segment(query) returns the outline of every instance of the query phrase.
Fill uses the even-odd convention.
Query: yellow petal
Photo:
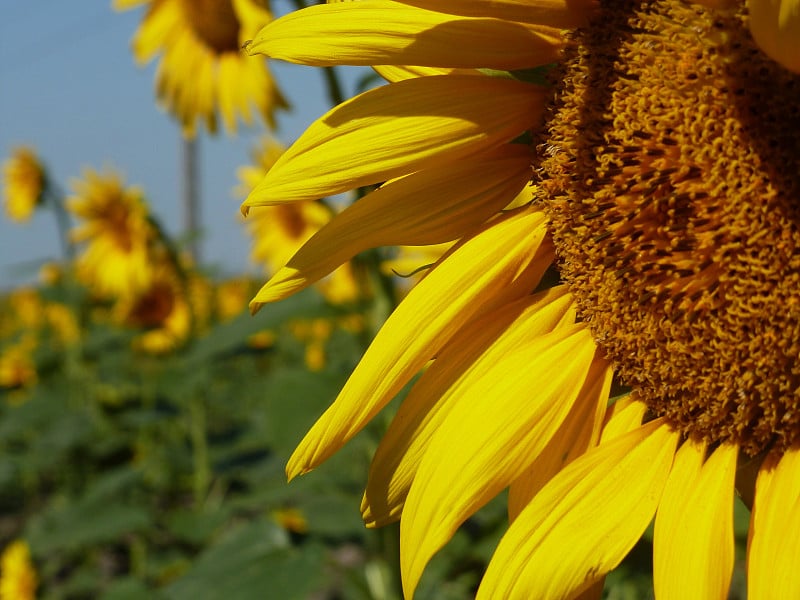
[[[531,461],[544,449],[571,409],[587,377],[596,348],[589,331],[582,323],[558,329],[534,340],[522,348],[505,353],[502,360],[495,361],[485,373],[462,392],[463,397],[450,408],[448,416],[436,432],[422,460],[409,492],[401,521],[401,572],[405,596],[411,598],[424,568],[429,560],[452,536],[462,523],[517,478]]]
[[[440,352],[435,360],[414,385],[400,407],[378,447],[371,465],[367,488],[362,503],[362,516],[369,527],[382,526],[399,518],[408,492],[419,465],[435,433],[449,416],[452,406],[463,401],[464,393],[507,353],[561,325],[574,323],[574,310],[566,286],[559,286],[533,296],[527,296],[465,325]]]
[[[733,507],[734,480],[738,447],[732,444],[721,444],[704,464],[707,445],[689,440],[685,442],[678,452],[660,504],[655,522],[654,543],[654,585],[656,597],[660,600],[727,600],[734,560]]]
[[[136,7],[136,6],[150,2],[152,0],[113,0],[112,5],[113,10],[127,10]]]
[[[587,376],[585,385],[578,395],[579,399],[547,446],[536,459],[509,488],[508,504],[509,520],[513,521],[536,494],[556,473],[599,442],[603,420],[613,376],[613,368],[604,360],[597,358],[592,365],[592,372]]]
[[[354,203],[337,215],[304,244],[284,267],[274,274],[253,299],[251,309],[256,310],[264,303],[280,300],[318,281],[363,250],[379,246],[430,245],[448,242],[463,236],[508,204],[530,179],[530,154],[527,148],[517,145],[507,145],[442,168],[427,169],[390,182]]]
[[[755,41],[768,56],[788,69],[796,73],[800,73],[800,0],[748,0],[747,4],[750,15],[749,23],[751,32]]]
[[[800,531],[800,447],[795,446],[782,455],[774,452],[768,456],[761,467],[756,484],[755,500],[751,517],[748,546],[748,600],[792,600],[800,598]]]
[[[641,424],[647,411],[647,406],[642,402],[637,400],[635,394],[631,394],[616,401],[615,403],[608,407],[601,437],[601,444],[638,428]]]
[[[313,469],[355,435],[444,345],[464,323],[481,313],[525,295],[535,287],[552,258],[550,243],[542,244],[546,231],[546,219],[540,212],[524,208],[494,220],[471,238],[455,246],[409,293],[380,330],[334,403],[315,424],[292,455],[287,466],[289,478]]]
[[[512,139],[539,121],[546,94],[540,88],[513,80],[484,77],[447,75],[409,79],[368,91],[333,109],[313,124],[281,157],[243,204],[243,210],[254,204],[267,204],[316,199],[387,180],[425,168],[433,168],[483,149],[487,149]]]
[[[492,17],[501,19],[543,24],[555,27],[576,28],[585,25],[593,9],[599,3],[595,0],[398,0],[404,4],[459,15],[479,17]]]
[[[462,75],[485,76],[484,73],[476,69],[461,69],[399,65],[374,65],[373,68],[380,76],[390,82],[395,82],[418,77],[437,75],[449,75],[453,74]]]
[[[672,463],[678,436],[659,420],[651,422],[629,433],[604,443],[568,465],[547,484],[510,526],[494,554],[478,592],[478,600],[496,599],[567,598],[592,585],[606,573],[617,566],[642,534],[654,514]]]
[[[365,0],[360,2],[315,5],[289,14],[265,26],[246,47],[249,54],[260,53],[272,58],[312,66],[357,65],[409,65],[462,68],[490,68],[502,70],[522,69],[547,64],[556,60],[562,44],[559,30],[501,19],[463,17],[411,7],[387,0]]]

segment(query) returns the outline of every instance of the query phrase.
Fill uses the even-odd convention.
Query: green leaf
[[[331,316],[336,314],[335,310],[326,304],[324,298],[314,290],[306,290],[284,301],[272,305],[255,316],[245,313],[230,321],[219,325],[204,337],[196,341],[188,353],[186,359],[188,363],[196,368],[200,365],[206,369],[209,361],[224,355],[229,354],[244,346],[248,336],[258,331],[277,328],[292,319]]]
[[[284,600],[304,600],[324,584],[323,570],[324,550],[321,546],[308,544],[295,548],[290,545],[288,535],[274,523],[266,520],[239,526],[200,556],[186,575],[162,590],[166,598],[176,600],[217,600],[221,598],[229,598],[239,600],[262,600],[266,598],[274,598]]]

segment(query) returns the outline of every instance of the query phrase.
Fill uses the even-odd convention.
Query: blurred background
[[[302,4],[261,0],[88,0],[77,2],[0,0],[0,150],[3,162],[0,231],[0,600],[169,598],[400,599],[397,525],[366,531],[358,511],[370,460],[388,418],[378,419],[323,468],[288,485],[283,465],[303,435],[335,397],[370,340],[413,278],[394,276],[398,264],[410,272],[438,257],[393,248],[367,251],[311,288],[251,316],[247,304],[268,276],[352,198],[325,199],[292,207],[254,209],[245,224],[238,205],[287,145],[336,101],[376,84],[375,76],[363,69],[324,71],[246,57],[238,49],[272,18]],[[506,518],[501,501],[482,512],[429,569],[418,598],[469,598]]]
[[[6,158],[17,145],[32,145],[43,159],[52,178],[65,187],[87,167],[99,169],[109,165],[123,173],[128,183],[144,187],[152,207],[171,234],[181,233],[181,128],[170,114],[158,108],[154,100],[154,82],[157,60],[138,68],[131,53],[131,41],[145,10],[113,11],[109,0],[85,0],[67,3],[54,0],[0,0],[0,149]],[[226,273],[257,272],[257,268],[248,258],[248,240],[242,233],[238,208],[243,197],[234,194],[237,168],[250,162],[250,151],[265,130],[264,125],[240,128],[236,136],[209,136],[204,130],[198,137],[199,209],[204,260]],[[59,257],[58,238],[50,214],[37,214],[23,227],[7,219],[0,220],[0,289],[34,279],[41,262]],[[293,109],[278,112],[276,136],[287,143],[295,139],[311,121],[330,108],[322,74],[315,69],[272,62],[271,69]],[[360,71],[341,71],[344,86],[351,92]],[[292,9],[289,1],[272,3],[273,12],[280,15]]]

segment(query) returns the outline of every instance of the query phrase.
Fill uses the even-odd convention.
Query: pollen
[[[732,441],[750,455],[771,447],[783,449],[800,440],[800,92],[800,79],[764,55],[750,38],[745,7],[714,10],[682,1],[606,1],[592,24],[574,33],[562,64],[553,71],[559,82],[540,140],[540,157],[534,167],[542,203],[550,218],[562,278],[571,286],[582,318],[626,385],[633,387],[655,415],[662,416],[688,436],[716,442]]]

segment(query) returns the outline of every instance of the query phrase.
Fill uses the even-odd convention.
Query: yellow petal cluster
[[[125,187],[120,175],[110,172],[102,173],[87,169],[82,178],[72,181],[74,195],[67,200],[67,208],[80,222],[72,232],[72,241],[85,245],[75,264],[78,277],[98,296],[132,298],[149,287],[152,274],[150,251],[156,235],[148,219],[148,211],[143,191],[136,187]]]
[[[35,569],[32,563],[29,548],[26,542],[22,540],[12,541],[4,550],[0,558],[0,600],[34,600],[36,596],[36,589],[38,585],[38,580]]]
[[[240,51],[241,45],[273,18],[266,0],[115,0],[114,7],[123,10],[146,4],[146,13],[132,43],[134,56],[139,64],[145,64],[161,53],[156,79],[156,91],[159,102],[181,122],[185,136],[195,136],[198,120],[211,132],[216,132],[220,117],[228,133],[235,133],[238,118],[250,126],[258,116],[273,127],[275,112],[288,106],[265,62],[242,55]]]
[[[22,147],[15,150],[3,165],[3,193],[5,210],[8,217],[16,222],[24,222],[29,220],[37,207],[42,201],[45,188],[45,173],[44,168],[33,150],[29,148]]]

